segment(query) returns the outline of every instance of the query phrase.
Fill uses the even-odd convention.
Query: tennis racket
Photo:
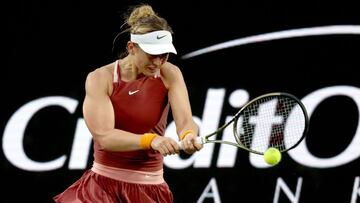
[[[213,143],[227,144],[244,149],[255,154],[263,155],[266,150],[271,147],[277,148],[281,152],[285,152],[294,148],[303,140],[308,130],[309,121],[306,108],[298,98],[291,94],[283,92],[273,92],[256,97],[244,105],[235,115],[231,120],[219,128],[213,133],[196,138],[200,144]],[[233,124],[233,132],[236,143],[231,141],[210,139],[213,136],[218,134],[231,124]],[[182,143],[179,142],[180,148],[182,148]]]

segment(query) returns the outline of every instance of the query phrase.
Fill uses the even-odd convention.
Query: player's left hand
[[[183,151],[189,154],[192,154],[196,152],[197,151],[201,150],[203,148],[203,144],[197,142],[196,140],[197,136],[192,134],[188,134],[182,141],[182,143]]]

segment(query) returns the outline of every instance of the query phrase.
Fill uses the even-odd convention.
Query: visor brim
[[[138,44],[143,51],[149,54],[154,55],[158,55],[166,53],[172,53],[177,54],[177,52],[173,44]]]

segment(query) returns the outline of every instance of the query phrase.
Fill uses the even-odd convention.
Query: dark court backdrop
[[[194,116],[198,122],[202,134],[215,130],[237,111],[246,101],[264,93],[276,91],[288,92],[300,97],[309,111],[310,121],[309,134],[300,146],[291,153],[283,154],[283,160],[279,165],[272,167],[264,165],[262,158],[230,146],[208,145],[195,156],[170,156],[165,159],[165,178],[173,192],[175,202],[322,202],[352,203],[360,202],[360,136],[359,127],[360,81],[358,77],[360,37],[360,13],[357,1],[248,1],[148,1],[159,14],[167,19],[174,31],[174,42],[179,54],[171,56],[169,60],[181,68],[188,88]],[[112,43],[123,22],[122,16],[129,6],[147,1],[26,1],[14,0],[4,7],[5,21],[2,68],[0,80],[1,94],[0,128],[2,149],[0,153],[1,202],[51,202],[51,198],[62,191],[81,176],[92,163],[91,142],[82,117],[81,107],[84,94],[84,82],[88,72],[115,60],[115,55],[112,51]],[[170,116],[167,133],[171,135],[174,131],[173,123]],[[225,131],[218,139],[231,137],[231,131]],[[125,46],[123,38],[115,46],[121,50]]]

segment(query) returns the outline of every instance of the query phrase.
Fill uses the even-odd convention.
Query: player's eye
[[[148,54],[148,58],[151,60],[155,59],[156,58],[161,58],[159,59],[164,60],[168,58],[169,54],[170,53],[163,53],[165,54],[155,55]]]

